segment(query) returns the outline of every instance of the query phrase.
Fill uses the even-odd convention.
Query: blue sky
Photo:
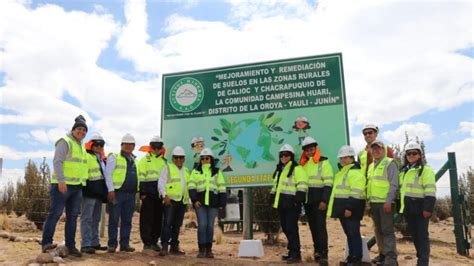
[[[51,159],[55,139],[70,128],[77,113],[84,113],[90,123],[90,132],[100,132],[109,139],[109,147],[115,147],[129,124],[134,126],[133,132],[142,143],[159,131],[159,106],[161,91],[161,74],[166,73],[293,57],[343,52],[352,145],[359,149],[364,145],[360,130],[365,123],[376,123],[382,128],[381,138],[388,143],[402,143],[404,131],[421,137],[425,142],[429,159],[435,168],[442,164],[448,150],[457,151],[460,170],[465,170],[473,162],[473,56],[471,3],[420,2],[414,17],[414,6],[404,1],[381,3],[358,1],[242,1],[140,1],[63,1],[32,1],[28,3],[5,1],[0,4],[0,130],[0,157],[4,158],[2,180],[19,175],[29,157],[39,162],[44,155]],[[123,113],[123,108],[130,108],[130,112]]]

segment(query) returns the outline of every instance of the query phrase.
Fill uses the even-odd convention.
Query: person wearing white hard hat
[[[94,134],[86,144],[88,172],[88,177],[85,181],[85,185],[82,192],[83,194],[80,220],[81,242],[81,252],[90,254],[94,254],[98,250],[107,250],[107,246],[100,246],[99,229],[99,223],[101,219],[102,207],[102,203],[107,201],[107,187],[105,183],[105,179],[104,174],[106,162],[104,154],[104,148],[105,142],[103,138],[100,134]]]
[[[196,136],[192,138],[191,143],[191,148],[194,153],[193,158],[193,168],[195,168],[199,165],[200,161],[200,154],[203,149],[204,149],[205,145],[204,138],[200,136]]]
[[[215,219],[217,216],[219,208],[225,208],[227,195],[226,188],[225,179],[222,172],[215,164],[215,158],[212,150],[208,148],[204,148],[200,154],[200,162],[198,166],[192,170],[188,183],[188,188],[190,197],[196,212],[198,224],[198,231],[197,229],[199,251],[197,257],[200,258],[214,258],[214,255],[212,251],[212,244],[213,240]]]
[[[53,161],[53,172],[50,193],[51,199],[49,212],[43,227],[43,232],[41,244],[43,252],[47,252],[54,247],[53,242],[53,237],[57,223],[64,210],[66,210],[65,235],[65,243],[70,256],[81,257],[82,253],[75,247],[75,239],[77,223],[77,218],[80,213],[82,194],[82,183],[87,177],[87,161],[86,152],[82,142],[86,135],[88,130],[85,119],[81,114],[75,120],[72,130],[65,136],[59,139],[55,144],[55,149]]]
[[[139,150],[147,152],[145,156],[140,159],[138,167],[139,171],[140,197],[141,201],[140,214],[140,218],[139,222],[140,226],[140,236],[144,245],[142,250],[153,250],[159,252],[161,249],[158,241],[161,235],[163,219],[163,207],[161,195],[159,194],[158,187],[158,180],[163,169],[166,168],[166,160],[164,157],[164,143],[160,136],[153,136],[150,141],[148,146],[141,147]]]
[[[108,253],[114,253],[119,243],[120,245],[120,251],[129,252],[134,252],[136,249],[130,246],[130,235],[132,224],[132,219],[135,207],[135,198],[139,187],[138,176],[138,164],[133,153],[136,144],[135,139],[131,134],[128,133],[121,138],[121,149],[120,153],[110,153],[107,158],[107,164],[105,170],[105,177],[108,190],[108,194],[107,198],[109,203],[108,248]],[[118,227],[120,227],[120,238],[118,244],[117,239]]]
[[[314,138],[307,136],[302,143],[302,148],[303,152],[300,160],[300,164],[308,177],[308,195],[304,206],[313,241],[314,254],[314,260],[322,265],[327,265],[328,261],[328,237],[326,221],[327,217],[327,206],[330,197],[333,184],[333,170],[330,162],[327,157],[322,156],[318,144]]]
[[[383,246],[382,251],[375,264],[392,265],[397,265],[397,257],[396,242],[394,230],[393,215],[395,211],[395,202],[399,186],[399,171],[397,166],[392,158],[388,158],[385,154],[385,146],[382,141],[376,140],[370,145],[370,152],[375,160],[368,166],[367,177],[367,199],[370,204],[370,211],[375,227],[376,233],[380,235],[380,239],[379,245]]]
[[[298,133],[298,137],[299,145],[301,145],[304,140],[307,136],[307,129],[308,131],[311,127],[310,124],[308,120],[305,116],[300,116],[295,119],[294,125],[292,128],[292,130],[296,131]]]
[[[292,146],[288,144],[284,144],[280,149],[279,154],[279,162],[276,167],[273,177],[273,186],[270,193],[273,199],[272,207],[278,210],[282,229],[288,240],[288,254],[281,257],[288,263],[301,263],[300,241],[298,227],[298,221],[301,210],[301,205],[305,200],[308,187],[307,181],[308,179],[304,170],[295,160],[295,152]]]
[[[366,179],[360,170],[361,169],[359,163],[355,161],[356,154],[353,148],[347,145],[345,145],[340,148],[338,153],[339,163],[338,165],[340,170],[336,173],[332,192],[328,207],[327,217],[339,218],[341,225],[346,236],[349,249],[348,256],[340,265],[361,265],[361,260],[363,255],[362,242],[360,231],[360,222],[363,218],[365,206],[365,201]]]
[[[368,167],[373,161],[373,157],[371,153],[370,144],[374,142],[377,138],[378,134],[380,130],[377,125],[371,124],[367,124],[362,128],[362,133],[366,142],[366,147],[358,153],[358,162],[360,163],[362,172],[367,178],[367,173]],[[384,259],[383,252],[382,236],[375,230],[376,243],[378,247],[379,255],[371,261],[376,264],[382,264]],[[389,158],[394,158],[394,154],[393,149],[385,145],[384,150],[385,156]]]
[[[433,212],[436,199],[436,180],[434,172],[431,167],[424,162],[423,157],[423,151],[421,145],[415,142],[411,142],[406,145],[404,159],[399,178],[401,185],[400,191],[401,197],[401,207],[400,212],[404,215],[407,225],[409,231],[416,249],[417,265],[429,265],[430,247],[429,234],[428,227],[430,218]]]
[[[172,151],[172,162],[167,165],[161,172],[158,186],[160,194],[163,198],[164,206],[164,223],[161,236],[161,240],[162,248],[160,252],[160,256],[164,256],[168,255],[168,246],[169,248],[169,253],[173,255],[184,255],[185,253],[179,249],[179,231],[183,222],[184,216],[189,199],[189,196],[187,184],[190,176],[189,171],[184,165],[185,159],[185,150],[180,146],[176,146]]]

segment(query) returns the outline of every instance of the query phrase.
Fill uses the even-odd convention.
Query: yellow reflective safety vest
[[[87,153],[88,176],[84,181],[84,186],[87,180],[88,181],[97,181],[105,178],[104,177],[102,174],[100,165],[95,154]]]
[[[188,190],[195,190],[197,194],[197,199],[202,204],[206,206],[216,206],[220,204],[216,204],[219,200],[218,194],[222,193],[226,195],[226,186],[224,177],[221,170],[219,169],[217,174],[213,175],[211,169],[210,164],[203,164],[202,167],[202,174],[199,170],[195,169],[191,172],[188,183]]]
[[[332,167],[329,160],[323,160],[316,163],[314,161],[311,157],[303,167],[304,171],[305,171],[308,178],[308,188],[321,188],[325,186],[329,187],[333,187],[333,180],[334,182],[333,176],[334,176]]]
[[[112,172],[112,180],[114,188],[115,189],[120,189],[122,186],[125,180],[127,171],[127,159],[120,153],[116,154],[110,153],[109,156],[114,156],[115,158],[115,162],[116,164],[114,169]],[[137,160],[132,160],[135,166],[139,166]],[[137,189],[139,189],[139,183],[137,179]],[[136,167],[137,171],[138,171],[138,168]],[[138,172],[137,173],[137,178],[138,176]]]
[[[361,164],[361,171],[365,176],[367,175],[367,171],[368,163],[367,164],[368,158],[368,153],[366,149],[360,151],[358,155],[360,166]],[[385,153],[385,157],[389,156],[388,155],[388,147],[386,144],[384,148]]]
[[[400,190],[401,196],[401,204],[400,213],[403,213],[405,206],[405,197],[417,198],[422,199],[428,196],[432,197],[436,197],[436,180],[435,175],[431,167],[427,165],[423,165],[423,169],[421,172],[421,165],[416,166],[400,173],[400,178],[399,178],[401,186]]]
[[[353,163],[343,167],[335,176],[334,183],[331,195],[328,206],[327,216],[331,218],[334,203],[335,199],[347,199],[352,198],[360,200],[365,200],[366,196],[365,194],[366,186],[366,178],[361,172],[359,167],[356,169],[352,169],[355,164]]]
[[[86,152],[85,147],[77,142],[72,136],[67,135],[67,136],[61,138],[56,142],[56,146],[60,140],[64,140],[68,147],[68,151],[65,159],[63,163],[63,175],[65,180],[65,184],[70,185],[82,185],[85,181],[83,180],[87,179],[88,171]],[[56,175],[53,170],[52,180],[51,178],[51,184],[58,184],[58,179],[57,181]]]
[[[180,170],[174,163],[170,163],[166,169],[167,174],[166,175],[166,195],[171,199],[178,202],[180,201],[184,204],[188,204],[189,194],[187,184],[189,180],[190,176],[189,172],[187,168],[183,166],[182,170],[185,180],[185,188],[183,188],[183,183],[182,183]],[[184,195],[182,194],[184,189]]]
[[[139,170],[139,175],[138,177],[140,185],[140,194],[154,195],[158,196],[158,192],[157,188],[158,186],[158,182],[161,172],[166,166],[166,160],[161,155],[157,156],[151,153],[147,153],[139,162],[138,168]]]
[[[281,173],[276,172],[274,178],[274,183],[272,189],[270,193],[274,195],[274,199],[273,208],[278,208],[281,194],[295,198],[298,191],[306,193],[308,189],[308,179],[303,167],[298,165],[294,168],[293,173],[288,177],[293,162],[289,161],[284,167]]]
[[[368,184],[367,185],[367,198],[369,202],[376,203],[384,203],[387,197],[390,187],[390,183],[388,177],[388,166],[392,163],[393,159],[386,157],[385,156],[375,168],[375,161],[370,164],[367,175]]]

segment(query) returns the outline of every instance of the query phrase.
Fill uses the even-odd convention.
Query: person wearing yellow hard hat
[[[197,258],[215,258],[212,249],[212,245],[214,233],[214,225],[218,212],[218,208],[225,208],[226,204],[227,194],[225,180],[222,171],[215,164],[216,160],[211,149],[205,147],[200,154],[200,162],[197,167],[192,170],[188,183],[189,194],[196,212],[198,223],[198,244],[199,250]]]
[[[403,213],[407,223],[408,229],[412,237],[416,249],[417,263],[419,266],[429,265],[430,247],[429,234],[428,227],[430,218],[433,212],[436,199],[436,180],[435,175],[431,167],[424,162],[423,158],[421,145],[415,142],[411,142],[406,145],[404,159],[399,178],[401,185],[400,193],[401,195],[401,206],[400,213]]]
[[[179,231],[182,224],[189,198],[187,183],[190,177],[189,170],[184,166],[185,158],[185,150],[180,146],[176,146],[172,152],[172,160],[161,172],[158,186],[160,194],[163,198],[164,206],[164,223],[161,236],[162,250],[161,248],[160,256],[164,256],[168,255],[168,246],[169,248],[169,252],[173,255],[184,255],[185,253],[179,249]]]
[[[361,260],[363,255],[362,250],[362,240],[360,232],[360,222],[363,218],[365,206],[365,199],[366,179],[360,170],[360,165],[355,160],[356,153],[352,147],[345,145],[338,150],[339,166],[340,170],[336,173],[332,192],[328,207],[328,217],[339,218],[341,224],[347,239],[349,249],[348,256],[340,265],[345,265],[352,266],[361,265]]]
[[[276,167],[273,177],[273,186],[270,193],[273,199],[272,207],[278,210],[282,229],[288,240],[288,254],[281,257],[288,263],[301,263],[300,240],[298,226],[298,221],[301,211],[301,205],[305,200],[308,187],[307,183],[308,179],[304,170],[295,160],[295,152],[292,146],[288,144],[284,144],[280,149],[279,154],[279,162]]]

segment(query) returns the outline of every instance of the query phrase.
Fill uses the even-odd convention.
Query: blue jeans
[[[98,228],[101,217],[102,205],[102,200],[94,198],[87,197],[83,196],[82,205],[80,221],[81,239],[81,247],[86,247],[99,246],[100,244],[99,233]]]
[[[51,200],[49,212],[43,227],[42,246],[52,243],[57,223],[65,208],[66,211],[65,234],[65,243],[68,248],[75,248],[75,238],[77,222],[77,218],[80,213],[80,208],[82,196],[82,186],[67,186],[67,191],[64,193],[59,192],[58,185],[52,183],[50,190],[50,196]]]
[[[165,218],[164,225],[162,230],[161,241],[162,244],[171,244],[171,246],[176,247],[179,245],[179,231],[181,226],[183,222],[184,215],[186,210],[186,206],[181,202],[177,202],[172,200],[170,206],[164,206]]]
[[[359,259],[363,258],[362,241],[360,231],[360,221],[361,220],[350,217],[348,218],[340,218],[340,222],[346,235],[349,249],[349,253],[348,251],[349,256],[357,257]]]
[[[109,236],[108,245],[110,247],[117,248],[117,235],[119,222],[120,220],[120,247],[124,248],[129,246],[130,235],[132,223],[132,219],[135,207],[135,199],[136,193],[130,193],[119,191],[115,191],[115,199],[113,203],[109,203],[109,213],[108,236]]]
[[[196,209],[196,213],[198,222],[198,228],[197,232],[198,236],[198,245],[212,244],[214,231],[214,227],[215,219],[218,213],[218,208],[211,208],[207,206],[202,206]]]

